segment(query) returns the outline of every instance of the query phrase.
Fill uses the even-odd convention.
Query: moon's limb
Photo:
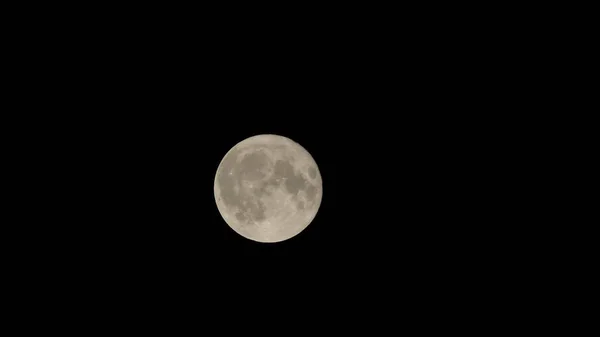
[[[275,135],[259,135],[244,140],[234,146],[224,157],[217,170],[214,187],[215,198],[219,211],[227,224],[239,234],[249,239],[260,242],[275,242],[287,240],[304,230],[313,220],[320,206],[322,195],[322,182],[318,167],[310,154],[301,146],[288,138]]]

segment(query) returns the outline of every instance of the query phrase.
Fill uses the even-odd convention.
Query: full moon
[[[270,243],[283,241],[294,237],[306,228],[314,219],[320,206],[322,198],[322,182],[320,172],[312,156],[299,144],[288,138],[276,135],[258,135],[246,139],[238,143],[225,154],[217,169],[214,185],[214,195],[219,212],[227,224],[236,232],[245,238],[259,242]]]

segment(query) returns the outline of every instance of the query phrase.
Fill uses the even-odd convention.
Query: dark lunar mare
[[[289,162],[280,160],[278,160],[275,165],[274,172],[277,178],[285,178],[285,187],[288,192],[295,195],[301,190],[305,189],[308,182],[304,178],[301,174],[296,175],[292,166]]]
[[[273,177],[270,181],[274,181],[279,178],[285,178],[285,189],[296,197],[299,191],[306,191],[306,198],[309,203],[313,201],[317,193],[317,188],[308,181],[300,174],[295,173],[292,165],[287,161],[278,160],[275,165]],[[304,202],[298,200],[297,205],[298,209],[303,210],[305,206]],[[316,169],[315,171],[315,178],[316,176]]]
[[[256,151],[244,155],[240,162],[239,166],[241,169],[241,176],[243,179],[258,180],[264,178],[266,175],[263,169],[266,169],[268,162],[268,158],[266,154],[262,151]]]

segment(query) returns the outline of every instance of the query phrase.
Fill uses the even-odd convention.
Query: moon
[[[286,137],[270,134],[264,134],[248,138],[238,143],[227,152],[217,168],[214,184],[214,194],[218,210],[224,220],[235,232],[248,239],[263,243],[272,243],[287,240],[297,235],[311,223],[317,214],[322,198],[322,180],[318,166],[308,151],[299,144]]]

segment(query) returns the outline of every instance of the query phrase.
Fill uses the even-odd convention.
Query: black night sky
[[[46,59],[34,68],[44,95],[35,98],[53,112],[29,120],[28,125],[44,134],[44,141],[37,143],[34,156],[43,170],[34,174],[43,186],[35,197],[49,206],[36,210],[46,221],[30,235],[44,253],[32,253],[37,267],[62,280],[70,274],[72,287],[94,288],[94,296],[118,299],[131,296],[144,303],[176,303],[188,309],[214,295],[230,299],[261,294],[248,303],[306,300],[314,305],[333,295],[341,301],[375,301],[401,290],[405,300],[423,303],[441,296],[456,296],[456,289],[470,288],[474,277],[484,278],[496,256],[498,241],[495,226],[503,216],[486,195],[502,183],[502,177],[488,173],[502,163],[486,155],[497,145],[484,141],[496,132],[495,122],[481,111],[495,112],[499,105],[480,84],[485,70],[465,71],[474,61],[460,57],[467,46],[443,37],[443,32],[363,34],[361,28],[342,34],[338,27],[326,33],[297,31],[270,37],[224,28],[200,29],[186,20],[175,35],[160,27],[142,34],[138,26],[113,32],[89,30],[75,38],[41,39]],[[307,149],[318,164],[323,181],[323,199],[315,220],[299,235],[282,243],[262,244],[242,238],[226,225],[214,203],[213,184],[218,164],[230,147],[250,136],[269,133],[289,137]]]

